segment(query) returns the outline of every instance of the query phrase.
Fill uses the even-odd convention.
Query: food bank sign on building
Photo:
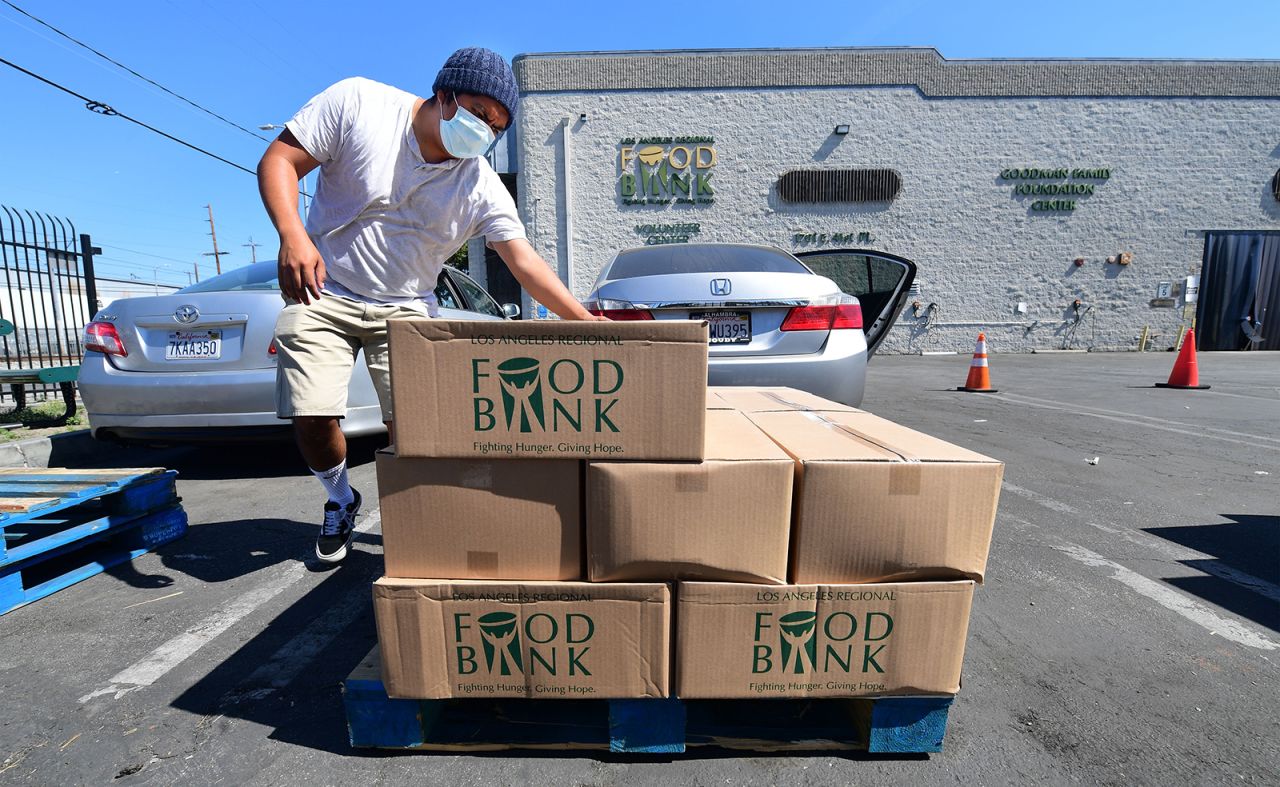
[[[619,196],[623,205],[666,204],[711,204],[716,200],[712,177],[718,158],[713,137],[706,136],[626,138],[621,140],[618,159],[619,171]]]

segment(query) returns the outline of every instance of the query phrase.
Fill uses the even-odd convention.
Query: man
[[[511,197],[483,156],[515,118],[519,93],[510,67],[500,55],[483,48],[464,48],[449,56],[426,99],[363,78],[346,79],[328,88],[303,107],[268,148],[258,167],[259,192],[280,238],[279,282],[287,303],[277,321],[277,416],[293,420],[296,439],[305,461],[329,492],[315,554],[322,562],[339,563],[348,551],[362,496],[348,484],[345,442],[338,420],[345,415],[347,387],[357,351],[363,349],[389,431],[393,429],[385,321],[436,314],[434,291],[443,263],[471,237],[484,236],[527,292],[564,319],[595,319],[577,302],[528,242]],[[305,228],[297,214],[298,180],[320,166],[319,180]]]

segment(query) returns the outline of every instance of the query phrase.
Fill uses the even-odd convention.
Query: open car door
[[[843,292],[857,297],[861,305],[868,357],[872,356],[905,307],[916,272],[916,265],[907,259],[881,252],[845,249],[799,252],[794,254],[817,274],[833,280]]]

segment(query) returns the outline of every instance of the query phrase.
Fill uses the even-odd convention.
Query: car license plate
[[[709,338],[710,344],[746,344],[751,342],[751,327],[750,316],[749,312],[727,311],[716,311],[690,314],[692,319],[702,319],[707,320],[709,328]]]
[[[169,332],[165,355],[165,360],[216,360],[220,358],[222,343],[222,331],[214,330],[188,332],[184,331]]]

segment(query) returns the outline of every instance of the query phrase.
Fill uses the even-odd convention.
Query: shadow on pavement
[[[1164,579],[1171,585],[1273,630],[1280,631],[1280,607],[1273,598],[1249,589],[1250,580],[1258,580],[1273,587],[1280,584],[1280,516],[1244,514],[1224,515],[1231,522],[1219,524],[1147,528],[1146,532],[1206,554],[1215,558],[1178,561],[1208,575]]]
[[[376,644],[370,585],[383,569],[382,555],[356,549],[343,563],[230,656],[173,701],[173,707],[202,716],[221,716],[243,719],[272,728],[271,739],[342,755],[350,753],[340,684]]]
[[[238,578],[272,566],[297,562],[302,555],[311,571],[328,569],[310,556],[318,527],[313,523],[279,519],[249,519],[192,525],[184,537],[152,550],[166,569],[179,572],[206,583],[218,583]],[[131,561],[107,569],[103,573],[135,587],[160,588],[173,584],[173,577],[163,574],[141,574]],[[358,544],[381,546],[382,536],[376,533],[356,533],[354,541]]]

